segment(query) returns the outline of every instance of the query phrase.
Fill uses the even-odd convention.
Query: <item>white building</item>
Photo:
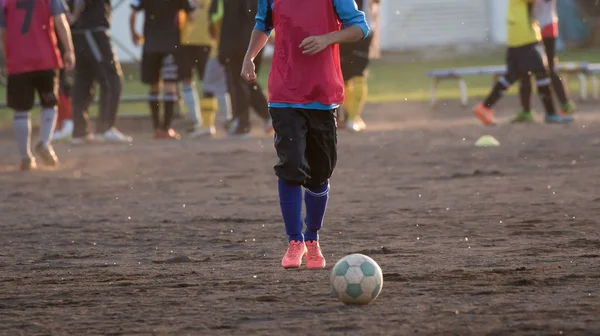
[[[465,44],[503,44],[506,39],[506,28],[505,17],[507,0],[382,0],[381,15],[381,46],[383,50],[395,51],[435,46],[447,46]],[[118,56],[122,62],[133,62],[133,56],[140,58],[141,50],[133,45],[131,41],[128,24],[128,17],[130,13],[129,0],[112,0],[116,7],[113,14],[113,23],[112,32]],[[138,20],[141,33],[142,20]]]

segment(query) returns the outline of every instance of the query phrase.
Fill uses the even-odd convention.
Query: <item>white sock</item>
[[[196,89],[195,83],[192,82],[190,85],[183,85],[183,95],[184,101],[193,120],[194,124],[201,124],[200,116],[200,112],[199,97],[198,93]]]
[[[22,159],[28,159],[32,157],[30,142],[31,144],[31,123],[29,113],[28,111],[16,111],[14,115],[13,123],[13,127],[19,151]]]

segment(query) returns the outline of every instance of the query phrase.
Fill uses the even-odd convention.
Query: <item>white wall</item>
[[[111,32],[114,43],[114,47],[121,62],[132,62],[133,58],[129,54],[133,54],[136,58],[141,58],[141,48],[134,46],[131,40],[131,35],[129,31],[129,16],[131,12],[129,1],[112,0],[113,6],[123,3],[120,6],[113,10],[112,25]],[[142,34],[143,22],[143,15],[138,15],[138,32]]]
[[[490,26],[491,38],[492,42],[500,44],[505,44],[507,39],[507,28],[506,17],[508,0],[488,0],[489,4],[490,18]]]
[[[431,46],[442,46],[462,44],[501,43],[505,38],[505,17],[507,0],[382,0],[381,17],[381,46],[383,50],[399,50],[412,49]]]

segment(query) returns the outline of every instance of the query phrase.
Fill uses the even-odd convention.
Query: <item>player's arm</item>
[[[272,14],[272,0],[258,0],[258,10],[255,19],[255,26],[252,32],[251,37],[245,58],[253,61],[266,44],[273,29]]]
[[[208,15],[208,20],[209,26],[208,24],[210,34],[213,39],[216,39],[218,35],[218,28],[222,21],[224,13],[224,6],[222,0],[212,0],[209,8]]]
[[[273,29],[272,14],[272,0],[259,0],[257,14],[255,18],[255,26],[251,34],[250,40],[244,60],[242,70],[241,76],[245,79],[250,82],[256,81],[256,75],[255,71],[254,60],[266,44]]]
[[[137,14],[144,9],[142,0],[131,0],[130,6],[132,11],[130,15],[129,22],[130,31],[133,43],[137,46],[143,41],[143,36],[137,33],[136,28],[137,18]]]
[[[70,26],[66,17],[67,9],[66,5],[63,0],[50,0],[51,14],[53,17],[56,32],[59,40],[63,48],[63,58],[66,70],[72,70],[75,64],[74,50],[71,33]]]
[[[300,46],[303,50],[303,54],[314,55],[322,51],[328,46],[332,44],[347,43],[356,42],[368,36],[369,32],[369,28],[366,21],[364,13],[358,9],[354,0],[332,0],[336,12],[342,24],[343,29],[325,35],[309,37],[303,40]]]

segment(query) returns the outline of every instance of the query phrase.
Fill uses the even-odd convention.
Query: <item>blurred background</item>
[[[505,17],[508,0],[382,0],[380,7],[378,37],[379,48],[375,48],[375,59],[369,69],[369,102],[429,100],[431,80],[426,74],[433,69],[502,65],[504,61],[504,45],[506,41],[506,22]],[[560,25],[559,56],[561,61],[600,62],[599,38],[600,7],[595,0],[558,0],[559,21]],[[139,63],[141,48],[135,47],[131,41],[128,24],[130,9],[128,0],[113,0],[114,11],[112,33],[116,51],[123,65],[125,76],[124,103],[121,108],[120,116],[147,114],[146,103],[137,100],[143,98],[147,90],[139,81]],[[492,79],[488,76],[471,76],[466,79],[470,98],[486,94]],[[450,81],[440,83],[438,90],[438,99],[456,99],[461,95],[455,83]],[[0,124],[10,121],[12,117],[10,113],[0,113]],[[266,66],[260,75],[260,80],[266,89],[266,78],[269,70]],[[568,85],[571,90],[578,90],[576,78],[569,78]],[[5,103],[4,85],[0,85],[0,105]],[[144,20],[138,20],[140,32]]]

